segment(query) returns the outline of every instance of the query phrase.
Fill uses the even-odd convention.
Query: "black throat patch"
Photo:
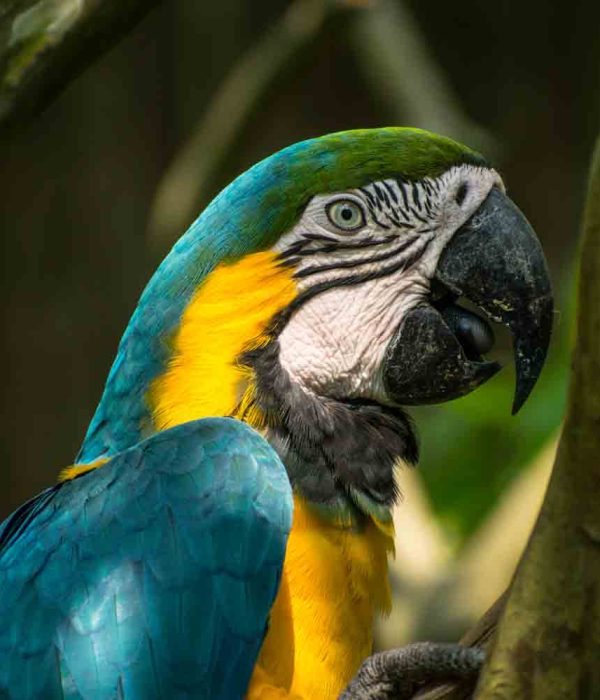
[[[336,400],[311,393],[290,380],[288,373],[279,364],[279,344],[274,337],[266,346],[244,353],[238,361],[253,371],[256,383],[253,401],[265,417],[269,440],[280,456],[285,466],[293,488],[311,504],[329,514],[354,523],[366,513],[386,522],[390,517],[389,510],[399,495],[394,478],[394,466],[400,460],[413,464],[418,460],[417,439],[409,416],[399,408],[384,407],[374,402]]]

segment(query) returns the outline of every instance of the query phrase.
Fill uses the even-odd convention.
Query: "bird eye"
[[[366,224],[364,211],[361,206],[352,200],[344,199],[332,202],[328,205],[326,210],[328,218],[333,225],[340,229],[347,231],[353,231],[363,227]]]

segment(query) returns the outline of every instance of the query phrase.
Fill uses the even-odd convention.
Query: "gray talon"
[[[477,675],[485,659],[485,651],[477,647],[467,647],[454,643],[418,642],[399,648],[374,654],[363,662],[357,674],[341,695],[339,700],[408,700],[423,685],[430,682],[454,679],[465,679]]]

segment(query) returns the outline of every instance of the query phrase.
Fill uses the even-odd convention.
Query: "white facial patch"
[[[294,268],[299,291],[307,297],[293,313],[279,336],[280,362],[291,378],[309,391],[334,398],[358,398],[387,403],[380,371],[386,350],[407,312],[426,299],[442,251],[453,235],[480,206],[494,186],[505,189],[495,170],[468,165],[454,166],[437,178],[428,178],[412,183],[397,178],[372,183],[362,188],[313,197],[298,223],[278,241],[275,250]]]

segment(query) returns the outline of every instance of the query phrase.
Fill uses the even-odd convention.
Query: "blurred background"
[[[76,79],[46,111],[21,127],[0,152],[0,206],[4,372],[2,386],[0,518],[56,479],[57,472],[72,461],[99,397],[120,336],[146,280],[165,253],[216,192],[252,163],[291,142],[341,129],[390,125],[417,125],[454,137],[482,150],[502,173],[510,192],[540,236],[550,264],[557,298],[554,341],[548,364],[533,395],[517,417],[510,416],[514,376],[509,340],[499,333],[496,355],[508,367],[476,394],[447,405],[412,411],[421,434],[422,460],[418,470],[400,474],[405,499],[396,512],[397,554],[392,573],[396,603],[393,615],[378,630],[378,645],[387,647],[411,639],[454,639],[485,610],[509,581],[542,497],[563,412],[572,312],[572,274],[588,160],[597,131],[600,75],[599,4],[590,1],[572,4],[546,0],[448,3],[440,0],[282,0],[198,2],[168,0],[153,10],[128,36]]]

